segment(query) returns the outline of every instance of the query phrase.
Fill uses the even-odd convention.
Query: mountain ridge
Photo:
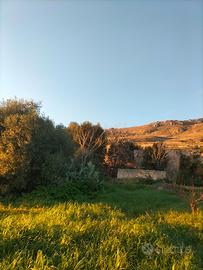
[[[203,118],[197,118],[199,119],[177,120],[168,120],[151,122],[151,123],[143,125],[124,128],[114,128],[110,129],[121,134],[122,139],[131,141],[143,147],[149,146],[157,142],[163,142],[168,148],[172,148],[176,149],[179,148],[188,149],[192,148],[203,147]]]

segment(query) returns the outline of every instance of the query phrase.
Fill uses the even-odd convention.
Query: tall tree
[[[85,122],[81,124],[80,124],[74,122],[70,123],[67,130],[71,134],[73,139],[78,147],[78,149],[76,152],[78,158],[79,156],[81,163],[82,166],[85,166],[89,160],[91,160],[95,162],[103,162],[104,158],[106,142],[106,134],[102,127],[98,124],[94,125],[93,124],[89,122]]]

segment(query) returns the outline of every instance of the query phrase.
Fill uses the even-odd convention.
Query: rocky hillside
[[[159,121],[148,124],[142,126],[138,126],[127,128],[114,129],[110,129],[110,131],[113,131],[118,134],[118,132],[123,139],[132,141],[143,147],[151,145],[155,142],[164,142],[167,147],[176,149],[179,148],[185,149],[189,149],[197,147],[203,147],[203,118],[199,118],[201,119],[187,120],[182,121],[176,120]]]

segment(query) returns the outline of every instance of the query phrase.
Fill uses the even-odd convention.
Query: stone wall
[[[148,179],[157,180],[166,179],[166,171],[151,170],[137,169],[118,169],[117,178],[120,179],[126,179],[126,178],[130,179],[134,179],[138,178],[143,179]]]

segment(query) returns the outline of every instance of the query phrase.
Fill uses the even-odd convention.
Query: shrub
[[[71,182],[77,185],[77,188],[83,192],[90,194],[98,191],[102,188],[103,184],[101,173],[91,161],[86,164],[86,165],[81,167],[77,162],[78,161],[72,161],[71,165],[67,171],[67,178],[66,178],[68,182]]]

